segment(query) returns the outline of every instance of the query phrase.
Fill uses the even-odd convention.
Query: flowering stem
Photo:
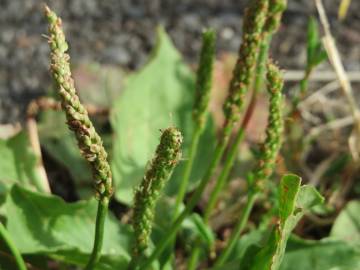
[[[197,152],[199,140],[204,129],[208,112],[208,105],[210,98],[212,83],[213,66],[215,50],[215,32],[211,29],[205,30],[202,35],[202,45],[198,67],[197,71],[195,91],[195,97],[192,115],[193,113],[194,130],[192,136],[188,159],[186,163],[182,179],[176,198],[174,211],[173,222],[178,217],[180,206],[184,199],[188,186],[195,157]],[[175,236],[171,244],[175,247]],[[171,254],[169,254],[167,260],[169,260]]]
[[[180,227],[185,218],[190,214],[200,199],[203,192],[206,186],[214,172],[221,158],[226,146],[227,145],[231,129],[229,127],[225,127],[224,131],[228,132],[222,137],[225,138],[218,143],[214,153],[212,161],[205,175],[196,189],[194,193],[191,197],[185,208],[179,215],[176,219],[171,226],[169,230],[161,240],[157,244],[154,250],[151,255],[140,264],[139,270],[144,270],[148,268],[154,260],[158,258],[158,257],[173,239],[177,231]]]
[[[255,81],[251,99],[242,122],[241,126],[238,131],[236,137],[228,155],[227,156],[225,161],[224,166],[212,192],[210,195],[209,201],[205,210],[204,215],[204,221],[208,223],[211,213],[216,203],[218,197],[224,186],[232,168],[240,145],[244,137],[244,133],[254,111],[255,106],[256,102],[257,96],[261,88],[265,70],[265,65],[268,53],[269,43],[272,37],[268,36],[262,42],[260,48],[260,52],[258,57],[258,61],[256,69]]]
[[[238,59],[233,72],[233,76],[229,86],[229,93],[227,98],[223,107],[226,119],[220,140],[217,144],[213,158],[205,175],[199,184],[186,207],[171,226],[170,229],[160,241],[151,255],[140,265],[140,269],[147,269],[150,265],[161,253],[164,249],[172,240],[184,219],[189,215],[200,199],[207,185],[214,173],[228,144],[230,135],[234,126],[240,117],[239,115],[243,108],[244,102],[244,97],[251,81],[250,78],[255,67],[261,38],[262,29],[265,23],[267,9],[268,7],[268,0],[256,0],[251,3],[247,13],[243,28],[244,28],[243,41],[240,47]]]
[[[8,232],[3,224],[0,221],[0,235],[3,240],[7,245],[9,249],[13,255],[17,266],[19,270],[27,270],[26,265],[19,251],[12,240],[9,233]]]
[[[193,110],[193,120],[195,127],[192,137],[188,160],[185,167],[183,177],[177,194],[174,213],[176,218],[181,204],[184,198],[192,170],[194,160],[197,150],[200,137],[204,129],[207,113],[207,109],[210,97],[211,88],[215,47],[215,32],[210,29],[205,31],[204,32],[202,38],[202,46],[197,73],[197,77],[195,93],[195,100]]]
[[[283,80],[277,67],[270,62],[267,67],[267,79],[268,83],[267,87],[270,95],[270,104],[268,122],[265,141],[262,145],[260,155],[256,166],[253,170],[251,178],[249,180],[249,185],[248,198],[242,214],[235,226],[235,227],[224,250],[215,262],[215,267],[220,266],[225,262],[233,248],[238,238],[247,222],[252,209],[258,196],[264,188],[265,182],[270,176],[272,174],[275,164],[275,160],[281,146],[281,139],[283,128],[282,105],[283,99],[282,94]]]
[[[182,136],[179,130],[173,127],[171,127],[164,130],[161,135],[160,142],[156,149],[155,155],[140,184],[135,190],[134,203],[134,213],[132,225],[134,229],[135,239],[133,250],[133,258],[138,258],[142,256],[148,245],[153,223],[156,203],[159,198],[164,187],[181,156],[180,148],[182,143]]]
[[[86,267],[87,270],[94,269],[101,255],[101,249],[103,240],[104,226],[108,206],[112,193],[112,176],[109,164],[107,160],[107,154],[103,146],[102,139],[96,131],[91,121],[85,108],[81,103],[77,94],[71,72],[70,65],[70,57],[67,52],[68,47],[62,27],[61,19],[45,5],[45,15],[49,25],[48,29],[49,35],[48,41],[50,48],[50,69],[55,83],[56,89],[60,96],[62,108],[66,115],[68,128],[72,130],[76,138],[80,152],[85,159],[87,160],[91,167],[96,191],[96,196],[99,201],[96,223],[93,250]]]
[[[267,57],[268,47],[269,49],[270,36],[261,42],[260,50],[258,58],[258,63],[256,69],[254,88],[252,92],[252,96],[237,134],[229,153],[226,158],[223,168],[215,184],[213,191],[211,192],[209,200],[205,209],[204,215],[203,219],[205,223],[208,223],[212,211],[216,204],[217,199],[227,180],[234,163],[236,155],[237,155],[239,146],[242,141],[244,137],[246,128],[249,122],[254,111],[257,97],[258,93],[261,88],[264,74],[265,70],[265,64]],[[188,269],[191,270],[196,268],[198,259],[200,254],[200,245],[198,244],[192,251],[191,258],[189,262]]]
[[[89,270],[94,269],[94,268],[96,264],[99,260],[101,255],[102,243],[103,245],[104,228],[105,220],[107,215],[108,209],[108,201],[104,200],[106,201],[99,201],[98,206],[96,221],[95,232],[95,236],[93,249],[91,255],[87,264],[85,268],[85,270]]]

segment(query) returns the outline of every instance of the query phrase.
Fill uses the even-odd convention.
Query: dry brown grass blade
[[[47,193],[51,193],[51,192],[47,175],[43,164],[41,150],[38,133],[37,124],[35,119],[29,117],[26,122],[26,127],[29,138],[29,142],[37,158],[37,163],[35,168],[40,179],[41,183],[41,187],[43,191]]]
[[[316,7],[319,14],[320,19],[324,32],[324,36],[322,39],[324,46],[331,64],[333,67],[336,73],[344,95],[351,110],[351,113],[354,120],[354,128],[352,133],[349,139],[349,146],[352,156],[356,162],[358,161],[360,156],[360,112],[355,100],[350,82],[345,71],[338,51],[333,37],[332,36],[326,13],[321,0],[315,0]]]

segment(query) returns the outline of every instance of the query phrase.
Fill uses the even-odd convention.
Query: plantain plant
[[[325,200],[313,187],[301,184],[301,178],[292,174],[285,174],[276,169],[282,143],[288,139],[284,133],[284,79],[279,68],[268,56],[271,39],[278,29],[287,0],[251,0],[245,13],[242,40],[223,107],[225,119],[217,138],[208,134],[212,132],[209,108],[214,75],[215,43],[215,31],[204,30],[195,83],[190,72],[181,61],[181,57],[173,49],[163,31],[159,30],[159,41],[151,60],[138,76],[131,77],[128,82],[129,89],[120,97],[122,103],[116,103],[111,118],[115,136],[113,150],[109,159],[106,147],[76,89],[70,68],[70,58],[61,20],[49,7],[45,6],[45,16],[49,25],[47,37],[50,49],[50,70],[60,102],[59,106],[51,106],[52,109],[61,108],[66,117],[59,116],[73,134],[64,132],[59,140],[72,146],[71,141],[74,137],[80,152],[70,154],[65,151],[57,158],[70,168],[85,159],[89,166],[81,166],[82,170],[91,169],[96,201],[91,199],[70,204],[53,195],[34,190],[29,180],[34,164],[28,165],[30,158],[14,158],[14,163],[25,164],[26,172],[16,174],[22,181],[23,187],[16,185],[6,186],[4,225],[0,223],[0,235],[19,270],[36,269],[34,264],[45,269],[48,260],[57,261],[60,270],[74,264],[83,269],[120,269],[137,270],[178,268],[178,258],[186,269],[268,269],[275,270],[280,268],[286,255],[286,247],[292,232],[302,217]],[[210,218],[227,184],[259,95],[263,95],[262,88],[266,88],[268,97],[268,116],[264,140],[255,156],[255,166],[247,173],[245,205],[234,213],[233,226],[228,237],[223,240],[211,226]],[[310,73],[325,57],[317,38],[314,21],[309,22],[308,62],[300,93],[292,103],[295,109],[306,90]],[[251,240],[251,233],[244,234],[253,210],[258,202],[276,201],[271,217],[276,221],[267,224],[266,232],[255,228],[256,241]],[[152,100],[153,96],[158,96],[159,104],[154,110],[178,114],[171,121],[167,115],[165,121],[146,117],[150,107],[144,108],[140,103],[141,98]],[[108,209],[112,199],[116,205],[119,201],[129,210],[120,223]],[[10,157],[15,143],[1,141],[0,153]],[[189,227],[196,232],[189,249],[182,239]],[[357,253],[348,252],[345,262],[358,267]],[[199,203],[213,179],[213,184],[204,207]],[[139,155],[136,143],[151,150],[145,155]],[[122,109],[127,106],[131,107],[132,116],[124,115]],[[153,126],[160,127],[161,135],[159,144]],[[144,127],[131,122],[143,117]],[[169,188],[177,177],[175,193]],[[175,122],[164,130],[162,122]],[[143,158],[139,163],[133,158],[137,154]],[[150,135],[142,131],[151,126]],[[166,220],[164,227],[156,219]],[[343,250],[352,250],[338,242]],[[137,170],[128,169],[136,165],[141,168]],[[213,138],[209,143],[204,143],[205,138]],[[128,97],[134,97],[135,106]],[[127,124],[125,117],[132,118]],[[180,78],[183,85],[178,88]],[[51,152],[55,148],[44,148]]]

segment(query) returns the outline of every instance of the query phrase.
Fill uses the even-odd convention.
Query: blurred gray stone
[[[146,62],[149,53],[154,43],[157,24],[162,24],[169,33],[176,46],[190,63],[194,63],[198,58],[198,53],[201,46],[201,31],[207,27],[212,27],[218,32],[217,51],[237,52],[240,41],[242,26],[242,16],[247,0],[177,0],[108,0],[104,1],[88,0],[45,0],[63,19],[65,31],[70,44],[70,54],[74,64],[86,60],[109,64],[120,65],[128,69],[137,69]],[[31,99],[46,93],[51,85],[51,80],[48,70],[48,57],[49,53],[46,40],[41,34],[46,34],[47,28],[42,11],[42,0],[0,0],[0,123],[13,122],[23,119],[26,106]],[[306,23],[309,15],[316,15],[313,4],[306,0],[289,1],[289,9],[285,14],[280,32],[275,36],[272,48],[272,56],[279,61],[283,68],[304,68],[303,57],[305,51]],[[352,1],[349,15],[345,22],[339,23],[336,19],[338,1],[330,0],[325,3],[330,17],[334,35],[338,41],[343,60],[348,68],[358,68],[360,49],[356,49],[359,37],[360,25],[357,12],[360,7],[360,1]]]

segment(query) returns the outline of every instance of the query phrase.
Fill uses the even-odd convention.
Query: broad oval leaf
[[[8,214],[7,219],[6,226],[14,242],[21,253],[30,254],[45,254],[55,257],[62,253],[62,260],[71,262],[82,254],[88,256],[91,252],[93,244],[97,206],[97,200],[82,201],[74,203],[67,203],[57,196],[41,194],[27,190],[19,186],[14,185],[7,197],[5,207]],[[119,223],[113,216],[109,215],[106,220],[105,225],[105,231],[102,252],[103,256],[117,257],[123,261],[129,260],[129,253],[131,242],[131,232],[128,226]]]
[[[180,56],[163,30],[159,28],[158,33],[157,44],[147,65],[139,72],[129,77],[121,96],[115,101],[111,117],[111,123],[115,133],[114,141],[112,167],[115,184],[115,197],[122,202],[130,204],[133,196],[133,189],[141,180],[147,163],[152,157],[160,135],[159,130],[172,125],[178,127],[184,136],[183,157],[186,161],[187,149],[190,143],[193,126],[191,115],[194,93],[194,77],[191,71],[185,64]],[[211,156],[214,146],[214,132],[209,123],[201,139],[197,158],[194,163],[194,168],[191,178],[192,183],[201,177]],[[172,178],[167,187],[167,195],[176,193],[178,183],[182,175],[181,172],[184,161],[175,170]]]

